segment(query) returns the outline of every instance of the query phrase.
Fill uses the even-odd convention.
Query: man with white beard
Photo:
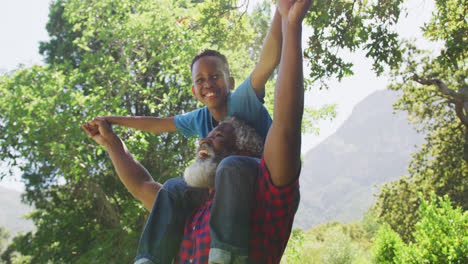
[[[250,231],[248,250],[248,263],[279,263],[289,238],[295,213],[299,202],[299,187],[301,135],[301,127],[304,99],[304,91],[301,38],[302,32],[302,22],[312,0],[278,0],[278,8],[281,14],[283,35],[281,60],[275,90],[273,122],[268,132],[258,172],[258,176],[253,185],[251,215],[249,223]],[[191,185],[209,189],[210,193],[203,204],[193,210],[185,220],[183,238],[174,263],[208,263],[211,236],[208,224],[213,204],[214,191],[216,188],[213,177],[217,162],[225,155],[249,155],[257,156],[261,152],[251,140],[251,136],[244,137],[237,131],[238,126],[228,122],[222,122],[201,141],[197,153],[197,161],[185,172],[186,181]],[[129,153],[124,144],[113,132],[109,124],[104,120],[96,119],[84,126],[87,134],[99,144],[105,146],[120,178],[128,190],[150,210],[162,185],[154,181],[144,167]],[[137,263],[150,263],[143,259],[139,259]],[[232,232],[226,227],[222,232]],[[232,188],[245,188],[242,186],[232,186]]]
[[[240,119],[233,117],[226,117],[208,136],[207,138],[200,140],[197,152],[198,154],[196,160],[185,169],[184,178],[188,185],[192,187],[207,188],[214,188],[215,184],[215,180],[216,170],[220,162],[226,157],[234,155],[240,155],[260,158],[263,151],[263,143],[261,138],[255,130]],[[227,143],[222,149],[216,150],[210,141],[211,137],[219,137],[222,131],[229,131],[224,133],[224,137],[227,132],[231,133],[233,128],[236,133],[231,136],[236,139],[233,146]]]

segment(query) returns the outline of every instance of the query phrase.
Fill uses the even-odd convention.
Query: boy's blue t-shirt
[[[245,121],[250,125],[255,128],[264,141],[272,122],[270,114],[256,95],[251,85],[250,79],[250,75],[242,84],[238,86],[236,90],[228,95],[227,102],[227,116],[235,116]],[[198,135],[202,138],[207,137],[208,133],[214,128],[212,115],[206,106],[184,114],[182,114],[175,116],[174,121],[176,127],[185,137],[192,137]]]

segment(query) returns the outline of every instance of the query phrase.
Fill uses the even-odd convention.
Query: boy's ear
[[[235,86],[235,81],[233,77],[229,77],[229,86],[230,84],[229,90],[234,90]]]
[[[195,97],[196,99],[195,89],[193,85],[192,86],[192,91],[193,97]]]

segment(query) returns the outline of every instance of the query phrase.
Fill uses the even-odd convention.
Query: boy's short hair
[[[230,76],[229,64],[227,59],[224,55],[219,52],[215,50],[206,49],[202,51],[197,53],[193,59],[191,65],[191,71],[193,71],[193,66],[197,60],[198,60],[203,57],[208,56],[213,56],[219,58],[223,62],[228,75]]]

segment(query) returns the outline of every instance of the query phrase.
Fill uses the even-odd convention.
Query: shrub
[[[394,231],[391,228],[387,223],[381,226],[374,239],[374,246],[372,247],[372,251],[375,257],[374,259],[374,263],[379,264],[389,264],[396,263],[401,253],[402,248],[405,246],[400,236]]]
[[[370,209],[365,213],[363,218],[361,222],[364,230],[366,233],[368,239],[372,239],[377,233],[380,227],[380,223],[378,222],[375,210]]]
[[[416,264],[423,263],[436,263],[459,264],[468,263],[468,211],[463,212],[460,208],[453,208],[448,197],[438,198],[433,193],[428,203],[421,198],[421,202],[419,210],[421,219],[416,223],[413,235],[415,242],[411,242],[407,245],[403,243],[399,235],[387,225],[383,225],[376,236],[374,241],[373,252],[375,256],[375,263],[383,264],[392,263]]]
[[[355,255],[355,251],[352,245],[349,237],[344,234],[340,232],[335,232],[337,233],[332,234],[330,238],[327,239],[324,252],[322,258],[323,263],[332,264],[345,264],[352,263],[354,259]]]
[[[303,254],[304,244],[307,238],[303,230],[299,228],[294,228],[291,233],[291,235],[284,253],[282,259],[281,263],[286,263],[290,264],[295,263],[300,263],[302,254]]]
[[[433,193],[429,202],[422,200],[420,207],[421,220],[416,224],[416,230],[414,234],[415,242],[408,245],[403,252],[403,263],[468,263],[468,211],[462,212],[460,208],[453,208],[447,195],[443,198],[437,197]]]

